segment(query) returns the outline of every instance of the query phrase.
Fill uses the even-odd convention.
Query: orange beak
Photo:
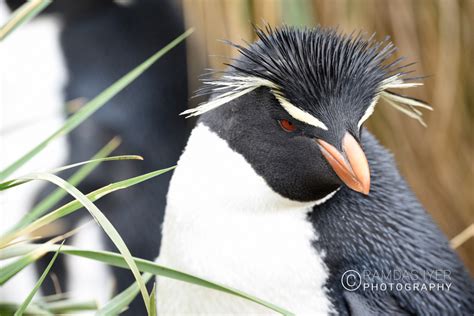
[[[342,146],[345,156],[332,145],[320,139],[317,140],[323,155],[340,179],[352,190],[368,195],[370,188],[370,173],[368,163],[365,155],[359,144],[354,138],[354,137],[347,132],[343,137]]]

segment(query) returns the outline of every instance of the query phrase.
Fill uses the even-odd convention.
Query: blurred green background
[[[380,101],[367,126],[385,146],[392,151],[402,173],[423,204],[451,240],[474,222],[474,166],[473,162],[474,76],[474,24],[474,0],[439,0],[182,0],[187,27],[195,27],[196,32],[188,41],[188,61],[190,92],[195,91],[200,85],[198,77],[208,67],[222,69],[227,57],[236,56],[236,50],[218,41],[225,38],[237,43],[255,40],[251,24],[263,25],[266,21],[274,27],[283,24],[337,26],[341,32],[364,31],[370,33],[377,32],[376,39],[382,39],[388,34],[399,49],[397,56],[407,56],[406,62],[416,62],[415,74],[428,75],[423,87],[400,92],[428,101],[434,108],[434,112],[425,111],[425,119],[429,128],[424,128],[413,120]],[[474,272],[474,239],[470,238],[459,246],[457,250],[471,271]]]

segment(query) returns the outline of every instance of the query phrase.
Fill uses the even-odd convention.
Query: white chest
[[[238,289],[285,308],[299,315],[326,315],[332,310],[324,286],[328,273],[320,255],[310,243],[317,237],[312,226],[306,219],[306,214],[315,203],[303,203],[291,201],[272,191],[261,177],[257,175],[241,155],[231,150],[224,141],[201,124],[194,131],[171,182],[168,198],[159,263],[183,271]],[[164,278],[158,278],[158,310],[162,314],[271,314],[272,312],[251,302],[215,291]]]

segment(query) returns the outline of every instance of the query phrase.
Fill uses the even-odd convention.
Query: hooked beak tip
[[[317,140],[321,150],[322,154],[338,176],[349,188],[368,196],[370,189],[370,175],[369,166],[365,155],[359,144],[351,134],[347,133],[343,136],[342,146],[344,155],[332,145],[320,139]]]

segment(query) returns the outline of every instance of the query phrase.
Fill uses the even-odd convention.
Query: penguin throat
[[[185,190],[186,197],[194,199],[196,203],[200,202],[209,205],[219,206],[219,208],[234,208],[244,211],[251,211],[264,212],[270,210],[301,210],[310,211],[313,206],[324,203],[335,194],[337,190],[316,201],[304,202],[291,200],[274,191],[261,176],[257,174],[243,156],[229,147],[226,141],[222,139],[201,122],[193,131],[173,177],[173,182],[181,181],[181,184],[170,186],[169,199],[173,198],[174,190]],[[177,199],[182,198],[177,195]]]

